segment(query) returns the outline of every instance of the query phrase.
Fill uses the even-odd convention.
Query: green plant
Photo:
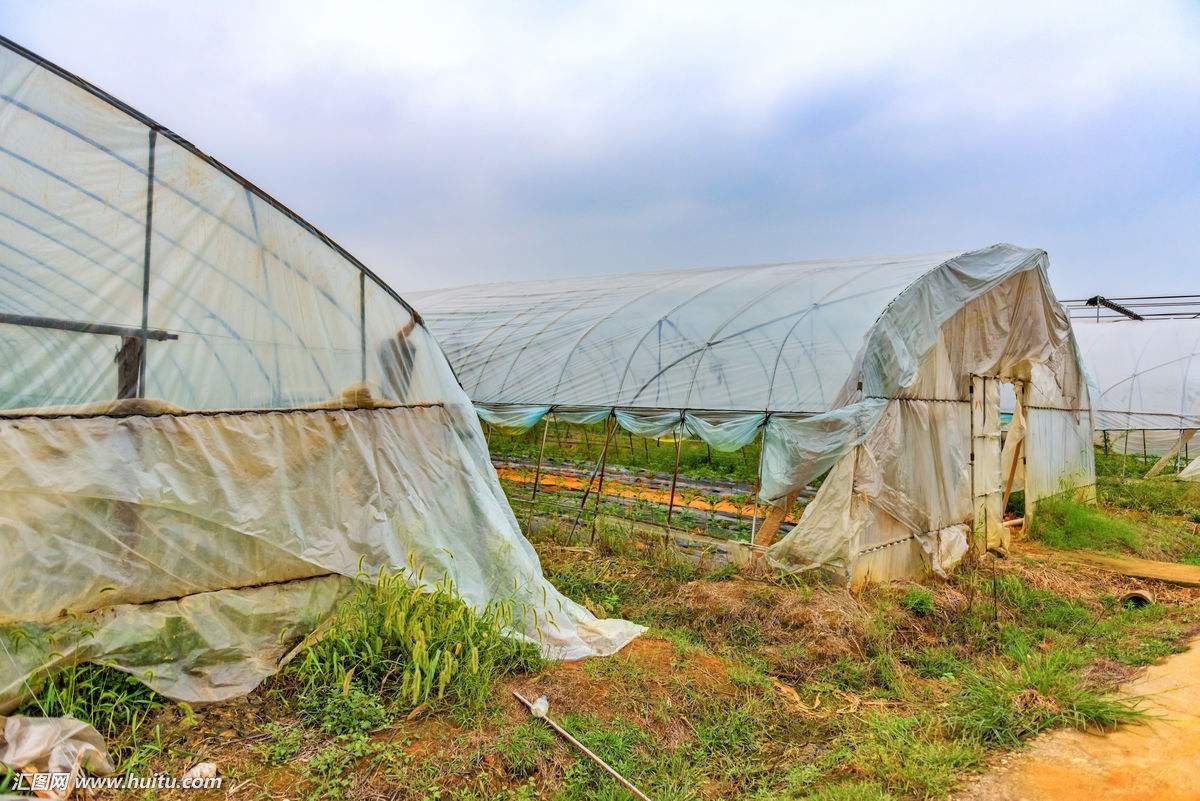
[[[256,751],[266,764],[274,766],[285,764],[298,754],[302,745],[302,732],[294,727],[289,727],[276,723],[269,723],[262,728],[268,736],[266,742],[256,747]]]
[[[1141,544],[1141,539],[1135,528],[1130,524],[1106,514],[1094,506],[1077,501],[1063,495],[1044,499],[1039,502],[1029,530],[1031,536],[1049,547],[1064,549],[1086,549],[1137,553]]]
[[[107,741],[111,758],[119,766],[135,758],[137,749],[150,742],[143,729],[148,716],[156,710],[170,703],[132,675],[104,665],[84,663],[68,666],[44,681],[36,689],[35,696],[18,710],[18,714],[54,717],[69,716],[92,724]]]
[[[551,730],[541,721],[528,721],[516,727],[497,747],[497,752],[510,775],[520,779],[535,775],[539,760],[555,743],[555,737]]]
[[[899,600],[900,605],[917,616],[923,617],[931,615],[935,610],[934,597],[932,591],[924,587],[914,586],[907,589]]]
[[[301,708],[313,714],[333,715],[332,730],[351,731],[381,725],[385,718],[377,698],[386,685],[397,708],[406,709],[428,702],[445,702],[470,713],[478,713],[487,701],[493,680],[504,674],[536,668],[541,663],[534,646],[507,636],[515,618],[512,604],[495,603],[476,611],[467,606],[448,583],[426,590],[411,586],[402,574],[379,573],[373,584],[360,580],[352,594],[339,607],[324,634],[287,667],[287,676],[299,684]],[[352,721],[357,716],[366,716],[361,724]]]
[[[962,686],[952,703],[948,719],[953,731],[982,744],[1016,746],[1024,739],[1051,727],[1068,726],[1083,729],[1104,729],[1141,719],[1144,715],[1133,701],[1108,696],[1084,685],[1073,670],[1075,665],[1066,653],[1054,651],[1030,657],[1011,668],[1000,661],[980,670],[971,670],[961,677]]]
[[[980,763],[983,755],[981,748],[974,743],[945,739],[939,730],[936,717],[923,711],[909,716],[879,712],[867,715],[864,728],[852,730],[839,739],[838,744],[848,752],[841,767],[858,776],[867,777],[888,791],[907,797],[927,798],[944,796],[953,786],[958,775],[963,771]]]

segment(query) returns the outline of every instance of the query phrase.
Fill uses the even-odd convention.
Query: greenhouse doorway
[[[1006,552],[1010,545],[1012,525],[1024,520],[1024,469],[1025,431],[1023,407],[1024,383],[1005,380],[995,376],[973,375],[971,389],[971,475],[973,506],[972,549],[980,555],[991,549]]]

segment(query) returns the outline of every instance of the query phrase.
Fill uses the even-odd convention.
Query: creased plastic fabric
[[[110,760],[103,739],[93,726],[73,718],[44,718],[20,716],[0,716],[0,765],[7,765],[18,771],[32,765],[38,772],[68,774],[80,767],[93,774],[107,775],[116,771]]]
[[[531,428],[541,421],[550,410],[550,406],[508,406],[490,407],[483,405],[477,405],[476,410],[480,418],[491,425],[506,431],[517,432],[522,432]]]
[[[0,424],[0,525],[8,543],[0,576],[0,624],[50,622],[65,613],[83,613],[120,603],[139,603],[270,582],[288,582],[330,572],[349,577],[382,569],[406,572],[414,583],[435,584],[448,578],[471,605],[511,599],[519,608],[520,631],[539,641],[548,655],[570,659],[614,651],[641,629],[621,622],[602,622],[561,595],[542,577],[536,553],[520,534],[495,478],[480,462],[479,434],[472,414],[454,415],[443,405],[364,409],[321,409],[239,414],[64,418],[29,417]],[[171,695],[192,694],[192,688],[166,687]],[[55,564],[54,572],[39,571],[38,564]]]
[[[734,452],[751,443],[757,438],[766,418],[765,413],[699,412],[688,411],[684,416],[684,421],[687,432],[700,439],[717,451],[726,452]]]
[[[888,403],[886,399],[868,399],[831,412],[800,418],[773,416],[767,422],[762,460],[761,497],[771,499],[780,498],[795,489],[803,486],[826,471],[851,448],[862,442],[879,420]]]
[[[1031,258],[1003,247],[965,256],[928,279],[958,306],[947,318],[939,300],[943,293],[921,289],[892,303],[867,342],[881,343],[877,354],[863,357],[863,392],[891,390],[896,397],[881,400],[883,408],[864,439],[835,465],[797,526],[767,552],[770,563],[785,570],[821,567],[849,583],[889,579],[944,567],[961,548],[959,525],[974,520],[973,493],[1002,490],[998,441],[990,483],[977,489],[972,462],[971,375],[1023,383],[1032,404],[1060,407],[1034,421],[1028,409],[1029,439],[1046,438],[1028,457],[1040,461],[1038,477],[1026,477],[1027,495],[1033,499],[1095,482],[1089,456],[1077,445],[1077,421],[1090,426],[1089,392],[1065,312],[1055,302],[1046,278],[1044,253]],[[772,421],[768,425],[767,456],[772,454]],[[998,408],[998,392],[989,392],[989,403]],[[858,382],[851,376],[846,391]]]
[[[1179,473],[1177,477],[1179,480],[1194,481],[1200,481],[1200,457],[1198,457],[1184,467]]]
[[[608,418],[612,412],[608,409],[584,409],[555,407],[552,413],[554,419],[565,423],[581,425],[592,425],[602,422]]]
[[[524,540],[490,463],[478,418],[425,325],[396,293],[310,224],[174,134],[12,45],[0,46],[0,385],[0,644],[15,646],[8,636],[34,626],[55,640],[67,613],[94,620],[93,635],[55,642],[56,650],[79,658],[108,660],[172,696],[199,701],[245,691],[275,669],[282,648],[328,611],[338,588],[361,569],[407,570],[415,583],[450,579],[472,605],[511,599],[520,607],[516,634],[536,640],[548,656],[573,657],[612,653],[642,629],[620,621],[598,621],[546,583],[531,545]],[[27,647],[0,651],[0,703],[12,703],[29,674],[61,661]]]
[[[618,424],[626,430],[638,436],[655,439],[684,434],[684,416],[680,411],[628,410],[618,410],[613,413]]]

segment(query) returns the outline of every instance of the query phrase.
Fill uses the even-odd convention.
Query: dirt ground
[[[1146,724],[1122,728],[1106,734],[1091,734],[1074,730],[1059,730],[1044,735],[1033,741],[1025,752],[1007,758],[956,796],[957,801],[1145,801],[1178,801],[1200,799],[1200,773],[1197,769],[1197,757],[1200,753],[1200,641],[1194,641],[1190,649],[1146,670],[1141,676],[1121,688],[1123,693],[1143,698],[1143,709],[1152,716]]]

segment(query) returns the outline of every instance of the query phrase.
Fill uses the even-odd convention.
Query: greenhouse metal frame
[[[469,605],[513,604],[513,634],[537,643],[548,657],[576,658],[615,652],[643,629],[623,621],[598,619],[549,584],[500,487],[477,419],[443,354],[412,307],[359,261],[297,214],[186,140],[76,76],[0,38],[0,350],[6,363],[0,378],[0,585],[0,711],[31,696],[38,680],[75,661],[100,661],[130,673],[167,696],[189,701],[214,701],[247,692],[273,671],[359,579],[395,572],[426,589],[449,583]]]
[[[1046,276],[1045,252],[998,244],[971,252],[611,275],[454,288],[414,294],[482,419],[494,426],[525,431],[548,415],[573,422],[612,420],[608,435],[618,426],[643,437],[698,437],[717,450],[735,450],[763,436],[758,496],[773,505],[768,524],[754,534],[763,546],[796,496],[816,477],[829,473],[796,528],[767,549],[767,561],[786,570],[820,568],[850,583],[944,570],[963,555],[971,526],[977,547],[1007,542],[1001,509],[1007,494],[1024,486],[1028,512],[1040,498],[1069,491],[1091,494],[1094,480],[1089,393],[1066,313],[1055,301]],[[1015,431],[1002,455],[998,397],[1002,384],[1015,384],[1021,404]]]

